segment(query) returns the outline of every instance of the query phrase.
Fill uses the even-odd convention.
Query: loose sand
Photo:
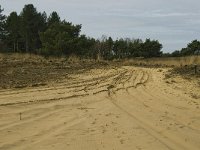
[[[64,79],[55,84],[38,87],[33,87],[18,89],[4,89],[0,90],[0,150],[166,150],[200,150],[200,111],[199,106],[200,102],[200,98],[192,96],[190,93],[193,87],[191,83],[179,78],[175,81],[170,82],[164,78],[168,69],[151,68],[144,68],[128,66],[123,66],[104,69],[92,69],[85,72],[74,75],[68,76],[68,79]],[[198,95],[198,88],[193,91]]]

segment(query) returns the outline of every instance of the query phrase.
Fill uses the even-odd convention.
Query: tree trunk
[[[17,52],[19,52],[19,43],[17,39]]]
[[[27,32],[26,34],[26,51],[28,54],[29,49],[28,36]]]
[[[14,52],[16,52],[16,42],[14,40]]]

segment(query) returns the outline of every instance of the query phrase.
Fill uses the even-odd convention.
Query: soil
[[[38,59],[27,59],[21,60],[16,58],[12,59],[9,58],[5,59],[0,59],[0,88],[4,89],[17,88],[33,87],[38,86],[43,86],[52,83],[56,83],[60,82],[64,79],[69,79],[70,81],[69,75],[79,73],[95,68],[105,67],[109,65],[107,63],[99,62],[76,62],[72,62],[64,60],[58,60],[42,59],[36,60]]]
[[[121,62],[102,62],[97,63],[88,61],[76,62],[70,62],[65,60],[35,59],[12,59],[1,59],[0,64],[1,68],[0,75],[1,79],[0,83],[1,87],[0,92],[0,150],[87,150],[190,150],[200,150],[200,99],[199,95],[200,87],[195,79],[186,79],[178,73],[172,73],[173,68],[152,68],[128,65],[124,66]]]

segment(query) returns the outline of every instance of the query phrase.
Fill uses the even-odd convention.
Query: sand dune
[[[166,83],[165,79],[165,73],[168,69],[152,69],[128,66],[116,67],[108,69],[93,69],[83,73],[71,75],[70,79],[64,80],[58,83],[41,87],[35,87],[13,90],[6,89],[0,91],[0,150],[67,150],[163,150],[200,150],[200,111],[199,109],[200,99],[192,97],[183,90],[186,82],[170,84]]]

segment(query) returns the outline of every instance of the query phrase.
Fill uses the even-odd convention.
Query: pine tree
[[[19,46],[20,32],[20,18],[17,14],[16,12],[12,12],[7,18],[6,23],[6,29],[8,33],[7,38],[7,42],[12,44],[12,48],[14,52],[18,51],[19,50]]]
[[[0,6],[0,41],[3,41],[5,37],[5,22],[6,16],[1,13],[4,11],[1,7],[1,4]]]

